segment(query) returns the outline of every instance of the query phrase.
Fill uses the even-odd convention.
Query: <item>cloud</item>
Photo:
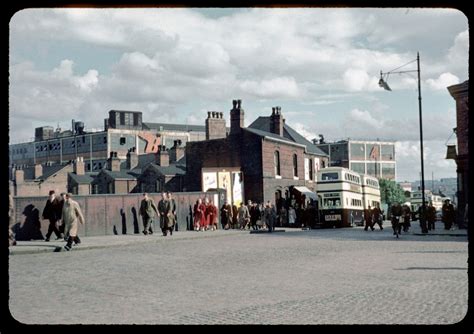
[[[240,89],[245,93],[255,96],[259,98],[279,98],[294,97],[298,97],[300,93],[298,86],[294,78],[288,77],[280,77],[271,79],[259,81],[247,80],[243,81],[240,85]]]
[[[449,86],[456,84],[458,84],[460,81],[458,77],[450,73],[443,73],[436,79],[427,79],[426,82],[428,86],[432,89],[437,90],[444,90]]]

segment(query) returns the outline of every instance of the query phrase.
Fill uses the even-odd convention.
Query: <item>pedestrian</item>
[[[159,215],[158,210],[153,200],[154,199],[149,198],[147,193],[143,193],[143,198],[141,202],[140,209],[140,214],[142,217],[142,219],[144,227],[143,233],[144,235],[153,234],[153,230],[152,225],[155,214]]]
[[[272,205],[270,201],[268,201],[265,208],[264,213],[264,219],[266,224],[268,228],[268,232],[270,232],[270,233],[274,231],[274,223],[277,217],[276,216],[276,210],[274,206]]]
[[[160,218],[160,227],[162,231],[163,236],[167,236],[169,229],[170,231],[170,226],[172,225],[172,221],[170,221],[171,213],[170,202],[168,201],[167,194],[163,192],[162,197],[158,204],[158,210]]]
[[[85,223],[83,215],[79,205],[76,201],[72,200],[72,194],[67,193],[65,197],[65,202],[63,208],[62,215],[63,221],[65,225],[65,232],[69,235],[67,243],[63,248],[68,251],[71,250],[72,245],[73,241],[75,245],[82,243],[78,235],[78,222],[84,225]]]
[[[397,202],[394,202],[394,203],[391,208],[391,217],[392,227],[394,232],[393,234],[398,238],[401,231],[400,219],[403,213],[402,214],[402,209],[401,205]]]
[[[14,206],[14,202],[10,189],[9,192],[9,209],[8,213],[9,221],[9,246],[15,246],[17,243],[15,239],[15,236],[13,232],[12,228],[15,222],[14,220],[15,210]]]
[[[170,231],[170,235],[172,235],[174,229],[178,230],[177,213],[176,214],[177,208],[176,202],[175,200],[172,196],[172,193],[168,191],[167,193],[167,197],[170,204],[170,218],[169,222],[172,223],[171,229]]]
[[[374,230],[372,218],[372,210],[370,204],[367,209],[364,210],[364,214],[365,226],[364,230],[367,231],[369,227],[372,231]]]
[[[221,215],[221,222],[222,228],[226,230],[229,229],[232,223],[232,208],[229,204],[227,200],[226,199],[220,211]]]
[[[250,214],[248,209],[247,206],[244,205],[244,202],[240,202],[240,207],[238,211],[238,221],[240,225],[240,229],[242,230],[245,229],[245,228],[250,221]]]
[[[436,209],[433,205],[431,200],[427,208],[426,217],[428,225],[428,230],[435,230],[436,213]]]
[[[382,216],[383,216],[378,203],[377,203],[375,207],[372,211],[372,213],[373,225],[378,224],[381,231],[382,230],[383,230],[382,224],[383,222]]]
[[[217,208],[214,204],[212,200],[210,200],[208,205],[206,209],[207,214],[210,228],[212,231],[217,230]]]
[[[428,230],[426,222],[427,217],[426,213],[427,209],[427,204],[428,204],[425,200],[424,205],[421,205],[418,209],[418,214],[421,230],[422,233],[428,233]]]
[[[49,195],[42,213],[42,219],[48,219],[49,223],[48,230],[45,237],[45,241],[49,243],[52,233],[54,232],[56,236],[56,240],[63,238],[58,228],[57,223],[59,219],[58,214],[58,208],[60,205],[59,201],[55,194],[55,190],[50,190]]]
[[[260,211],[257,205],[258,204],[254,202],[249,209],[250,217],[250,225],[254,231],[258,229],[257,225],[257,221],[261,218],[260,215]]]
[[[238,208],[236,204],[234,203],[232,203],[232,229],[236,229],[238,226]]]
[[[402,207],[402,212],[403,222],[402,227],[403,225],[403,231],[407,233],[411,225],[410,223],[411,217],[411,210],[408,204],[405,203]]]
[[[449,199],[446,199],[445,202],[442,207],[442,219],[445,225],[445,230],[450,230],[454,222],[455,218],[455,210],[453,205],[451,204]]]

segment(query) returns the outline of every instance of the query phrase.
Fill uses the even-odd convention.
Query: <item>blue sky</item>
[[[434,172],[435,178],[456,176],[453,160],[445,160],[446,142],[455,126],[455,103],[445,87],[468,80],[468,22],[463,13],[452,9],[416,9],[412,8],[370,9],[272,8],[180,9],[28,9],[16,13],[10,21],[10,137],[12,142],[24,142],[34,136],[34,127],[50,125],[68,128],[72,119],[85,121],[86,129],[101,128],[110,108],[143,111],[145,121],[203,124],[208,111],[223,111],[228,121],[232,99],[243,99],[246,126],[259,116],[270,115],[272,106],[280,106],[288,124],[310,139],[323,134],[328,141],[348,138],[397,140],[397,177],[399,181],[418,179],[420,171],[417,90],[416,73],[389,76],[392,92],[383,91],[377,84],[380,70],[389,71],[416,58],[416,52],[420,51],[425,155],[425,176]],[[416,69],[416,62],[402,69]]]

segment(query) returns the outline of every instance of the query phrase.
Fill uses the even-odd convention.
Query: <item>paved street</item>
[[[227,324],[261,323],[266,324],[449,324],[461,321],[467,311],[468,284],[467,269],[467,237],[450,235],[417,235],[415,225],[410,235],[403,235],[396,241],[387,225],[384,230],[365,231],[361,228],[335,229],[303,231],[286,229],[285,233],[255,234],[239,231],[189,232],[177,232],[170,239],[159,236],[112,236],[106,238],[136,238],[120,246],[87,249],[87,244],[95,237],[83,238],[83,244],[69,252],[55,252],[28,254],[13,253],[10,257],[10,310],[14,318],[23,323],[34,324]]]

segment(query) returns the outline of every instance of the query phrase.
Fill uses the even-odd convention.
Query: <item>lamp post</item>
[[[417,58],[393,70],[383,73],[385,72],[380,71],[380,75],[379,86],[386,90],[391,91],[391,89],[387,83],[388,76],[391,74],[400,74],[404,73],[417,72],[418,86],[418,95],[419,117],[420,146],[421,170],[421,180],[422,202],[422,212],[424,217],[426,211],[425,202],[425,193],[424,170],[423,138],[422,115],[421,81],[420,78],[420,62],[419,51],[417,54]],[[416,61],[417,63],[417,70],[395,71]],[[427,233],[426,223],[425,219],[420,216],[420,222],[422,233]]]

